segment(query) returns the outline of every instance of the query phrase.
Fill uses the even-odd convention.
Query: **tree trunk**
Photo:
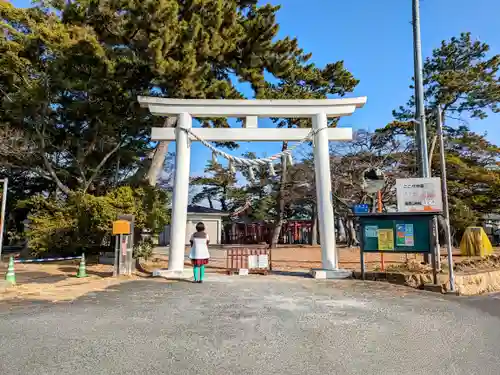
[[[279,241],[279,236],[281,232],[282,226],[283,223],[281,222],[281,225],[277,225],[280,224],[279,222],[277,223],[275,223],[272,231],[271,232],[272,237],[271,238],[270,244],[270,248],[276,248]]]
[[[359,242],[357,238],[357,234],[354,225],[353,220],[349,218],[344,219],[344,223],[346,231],[347,245],[348,247],[357,246],[359,245]]]
[[[170,142],[166,141],[160,141],[156,147],[150,166],[146,175],[146,179],[151,186],[156,186],[159,177],[164,165],[165,159],[167,155],[168,151],[168,147]],[[177,117],[168,117],[165,122],[163,126],[166,128],[171,128],[176,126],[177,121]]]
[[[437,135],[434,135],[431,142],[431,146],[429,150],[429,156],[428,154],[429,164],[429,168],[432,169],[432,161],[437,141]]]
[[[347,230],[351,233],[352,242],[352,246],[359,246],[359,241],[357,237],[357,233],[355,228],[354,223],[352,219],[348,219],[348,226]]]
[[[352,239],[351,241],[351,233],[347,230],[345,232],[346,236],[346,240],[345,240],[347,248],[351,246]],[[347,219],[343,218],[341,219],[343,224],[344,228],[347,228]]]
[[[285,202],[285,196],[284,196],[286,189],[285,185],[286,183],[287,164],[287,160],[286,156],[283,156],[281,162],[282,163],[280,184],[279,191],[277,199],[278,202],[277,207],[277,217],[275,221],[271,240],[269,244],[270,248],[276,248],[279,240],[279,236],[281,231],[284,220]],[[287,149],[287,142],[283,142],[282,152]]]
[[[220,198],[221,207],[222,211],[227,212],[228,212],[228,210],[226,198],[228,194],[227,191],[227,186],[223,186],[223,190],[221,200]]]
[[[438,227],[439,241],[442,246],[446,246],[447,245],[446,226],[446,222],[445,218],[441,215],[438,215],[437,218],[438,218],[437,223],[438,221]]]
[[[337,227],[337,242],[342,243],[342,242],[346,242],[346,229],[342,220],[341,217],[337,216],[336,215]]]
[[[313,203],[312,207],[311,224],[311,228],[310,245],[317,245],[318,243],[318,234],[317,236],[318,228],[318,222],[317,205]]]

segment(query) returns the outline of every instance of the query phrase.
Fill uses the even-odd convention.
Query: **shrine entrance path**
[[[498,310],[475,306],[479,298],[469,299],[442,296],[384,283],[366,283],[352,280],[338,281],[321,281],[288,276],[224,276],[210,273],[204,285],[181,282],[136,281],[115,286],[101,292],[91,293],[70,303],[39,303],[0,309],[0,350],[3,359],[0,363],[0,373],[4,375],[25,374],[218,374],[290,374],[313,373],[364,374],[497,374],[500,363],[500,329],[499,318],[487,312]],[[493,304],[500,299],[485,297]]]

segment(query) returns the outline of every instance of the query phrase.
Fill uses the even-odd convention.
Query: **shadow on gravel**
[[[287,276],[291,276],[305,278],[312,278],[312,277],[309,272],[305,271],[272,271],[270,272],[272,275]]]
[[[101,277],[108,277],[112,276],[113,273],[108,271],[108,272],[97,271],[87,268],[86,270],[87,274],[91,275],[95,275]],[[78,267],[65,266],[61,266],[57,268],[63,272],[76,275],[78,270]]]
[[[92,303],[97,299],[101,302],[110,304],[110,308],[114,307],[118,298],[127,298],[128,294],[125,292],[146,291],[153,285],[162,284],[161,280],[156,279],[154,280],[133,280],[122,282],[124,283],[109,286],[102,290],[95,291],[91,291],[72,300],[66,300],[52,301],[40,299],[20,298],[16,298],[0,300],[0,316],[8,314],[26,311],[32,312],[41,311],[53,308],[60,308],[65,309],[72,305],[82,303]],[[175,284],[171,282],[164,282],[165,287]]]
[[[496,293],[492,294],[488,294],[476,296],[450,296],[450,299],[460,304],[475,308],[494,317],[500,318],[500,293]]]
[[[35,283],[40,284],[50,284],[58,282],[66,279],[71,276],[65,275],[55,275],[48,273],[44,272],[32,271],[25,271],[17,273],[17,282],[20,284],[31,284]]]

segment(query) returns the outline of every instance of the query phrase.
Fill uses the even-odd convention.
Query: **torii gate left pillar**
[[[273,142],[292,141],[299,141],[305,138],[312,129],[257,129],[257,117],[290,118],[310,118],[315,132],[313,140],[316,188],[317,189],[318,215],[322,257],[322,269],[311,271],[315,278],[346,278],[352,273],[338,269],[338,257],[335,241],[334,213],[331,186],[329,140],[345,141],[352,140],[352,128],[327,128],[327,118],[348,116],[366,103],[366,97],[345,99],[303,100],[223,100],[169,99],[153,97],[139,97],[138,100],[143,107],[148,107],[152,114],[163,116],[178,116],[177,128],[153,128],[151,139],[157,141],[176,141],[176,164],[172,207],[171,236],[168,271],[161,275],[171,278],[183,278],[188,199],[190,164],[190,143],[197,140],[185,131],[190,129],[198,137],[207,141],[269,141]],[[192,129],[192,117],[197,118],[233,117],[245,119],[246,128],[221,129],[201,128]]]

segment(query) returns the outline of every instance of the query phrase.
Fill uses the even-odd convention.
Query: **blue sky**
[[[280,27],[279,37],[290,36],[297,37],[302,48],[313,55],[312,61],[321,66],[339,60],[344,60],[345,65],[360,82],[352,96],[368,96],[367,105],[352,116],[341,119],[341,126],[352,127],[356,129],[373,129],[383,126],[392,119],[391,111],[406,102],[412,92],[408,87],[413,73],[413,63],[411,17],[411,0],[306,0],[270,0],[261,2],[283,5],[277,16]],[[474,37],[490,44],[493,53],[500,53],[500,29],[499,24],[500,0],[421,0],[421,18],[423,57],[429,56],[433,48],[438,47],[441,41],[456,36],[465,31],[470,31]],[[488,139],[500,144],[500,115],[494,115],[485,120],[470,122],[473,131],[488,133]],[[210,158],[210,152],[196,142],[192,150],[191,168],[193,176],[202,173],[205,164]],[[249,151],[270,155],[279,151],[281,145],[266,143],[242,143],[237,153]],[[14,0],[15,6],[29,6],[29,1]],[[260,121],[262,127],[274,126],[268,121]],[[171,143],[170,151],[175,151],[175,144]]]
[[[312,60],[320,66],[342,59],[347,67],[361,82],[350,96],[368,96],[367,105],[352,116],[341,119],[341,126],[372,130],[385,124],[392,120],[392,110],[405,103],[413,92],[408,88],[413,74],[413,51],[411,19],[411,0],[364,0],[352,1],[330,0],[273,0],[261,2],[283,5],[277,16],[280,26],[280,35],[297,37],[302,48],[313,54]],[[441,41],[466,31],[490,45],[493,53],[500,53],[500,29],[499,24],[500,0],[421,0],[421,21],[423,57],[429,56],[434,48],[438,47]],[[496,114],[485,120],[470,122],[471,128],[479,132],[488,132],[488,138],[500,144],[500,115]],[[210,153],[198,144],[193,145],[192,174],[199,174],[203,169],[203,162],[210,159]],[[280,144],[260,143],[241,143],[240,152],[249,151],[272,154],[280,150]],[[264,121],[260,120],[263,126],[273,126]]]

